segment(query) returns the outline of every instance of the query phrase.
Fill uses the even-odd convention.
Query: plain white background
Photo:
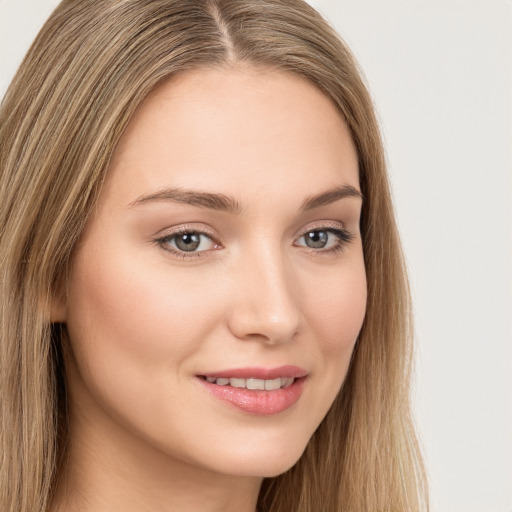
[[[431,483],[433,512],[512,512],[512,0],[310,0],[331,21],[354,52],[364,71],[379,114],[387,149],[395,201],[408,263],[415,305],[418,347],[414,399],[418,426],[426,454]],[[0,96],[4,91],[27,49],[57,0],[0,0]]]

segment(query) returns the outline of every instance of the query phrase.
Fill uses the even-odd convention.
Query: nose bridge
[[[260,338],[273,344],[285,342],[291,339],[299,329],[301,316],[300,309],[299,296],[296,292],[296,282],[291,264],[286,260],[286,256],[278,245],[264,244],[260,243],[258,247],[253,247],[245,257],[240,260],[237,301],[233,308],[230,322],[232,331],[239,337],[245,339]]]

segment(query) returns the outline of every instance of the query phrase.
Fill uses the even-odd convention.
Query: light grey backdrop
[[[512,148],[512,0],[310,0],[340,31],[363,67],[379,113],[386,142],[395,200],[409,266],[416,313],[418,355],[415,400],[419,428],[426,452],[432,487],[433,512],[512,512]],[[2,96],[25,51],[57,0],[0,0],[0,92]]]

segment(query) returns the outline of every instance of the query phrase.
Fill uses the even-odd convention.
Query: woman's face
[[[121,439],[126,452],[137,446],[138,454],[156,452],[177,463],[230,475],[273,476],[295,464],[341,388],[365,313],[366,283],[359,224],[361,204],[357,157],[348,129],[330,101],[310,83],[290,74],[240,67],[189,71],[176,76],[159,86],[139,109],[117,147],[105,185],[76,252],[65,303],[54,305],[54,319],[66,321],[73,355],[67,360],[72,432],[100,433],[115,442]]]

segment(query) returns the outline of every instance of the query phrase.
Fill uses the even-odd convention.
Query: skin
[[[89,220],[78,247],[64,300],[55,299],[51,320],[67,322],[71,343],[66,359],[70,404],[69,460],[60,481],[53,509],[73,511],[149,511],[254,512],[262,478],[283,473],[298,460],[311,436],[328,411],[343,382],[366,309],[366,280],[359,226],[361,198],[348,197],[302,212],[305,199],[343,185],[359,189],[357,157],[348,129],[330,101],[310,83],[289,73],[238,66],[187,71],[161,84],[141,106],[118,145],[96,209]],[[233,368],[278,366],[294,364],[308,371],[302,395],[296,404],[279,414],[260,416],[243,411],[205,391],[198,375]],[[241,205],[238,213],[158,199],[134,204],[142,196],[172,187],[231,196]],[[178,228],[208,232],[192,257],[184,258],[170,251],[177,239],[156,240]],[[314,230],[328,237],[326,248],[309,248],[303,235]],[[347,230],[353,239],[338,251],[328,250],[340,240],[332,228]]]

